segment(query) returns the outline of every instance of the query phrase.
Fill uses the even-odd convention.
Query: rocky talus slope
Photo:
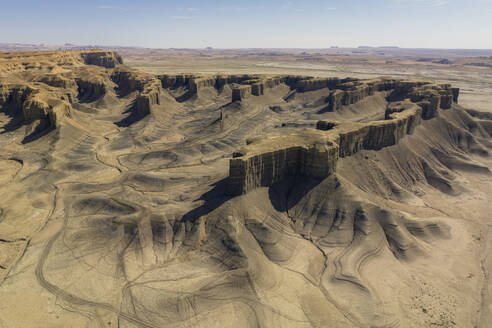
[[[127,68],[118,54],[107,51],[0,53],[0,327],[416,327],[488,327],[492,294],[489,278],[492,265],[488,255],[492,249],[490,222],[492,183],[490,151],[492,144],[492,114],[458,105],[459,89],[431,81],[407,80],[384,77],[368,80],[287,75],[152,75]]]

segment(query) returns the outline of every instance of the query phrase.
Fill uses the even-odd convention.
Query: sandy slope
[[[287,85],[280,85],[259,96],[231,103],[231,87],[206,87],[185,101],[177,101],[187,90],[180,88],[164,90],[148,115],[136,115],[135,98],[144,91],[124,87],[111,78],[112,69],[71,61],[70,67],[47,57],[68,79],[89,76],[91,81],[102,79],[106,92],[93,96],[75,87],[71,113],[49,131],[36,134],[37,121],[24,124],[13,107],[3,107],[0,116],[5,125],[20,120],[15,128],[5,128],[0,137],[1,156],[0,217],[0,327],[471,327],[487,328],[492,320],[492,285],[490,281],[492,241],[490,223],[492,183],[490,151],[490,120],[471,116],[457,104],[420,124],[414,132],[396,145],[377,150],[366,150],[339,160],[336,173],[323,180],[294,176],[270,187],[262,187],[235,198],[225,193],[230,159],[233,152],[255,136],[287,134],[314,125],[320,119],[366,122],[382,118],[388,102],[384,94],[376,94],[336,112],[322,111],[329,89],[298,93],[293,100],[286,97],[291,91]],[[46,74],[46,67],[34,72],[12,68],[2,76],[2,83],[31,81],[39,74]]]

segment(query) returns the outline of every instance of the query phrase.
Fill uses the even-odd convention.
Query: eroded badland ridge
[[[383,77],[371,79],[306,77],[297,75],[217,74],[149,74],[126,67],[120,55],[111,51],[0,52],[0,167],[2,171],[0,191],[0,327],[349,327],[488,327],[491,295],[488,277],[492,264],[486,255],[492,248],[489,232],[490,194],[492,187],[490,152],[492,129],[492,114],[459,106],[459,88],[433,81]]]

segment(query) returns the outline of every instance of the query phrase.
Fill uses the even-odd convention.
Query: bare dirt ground
[[[386,93],[378,93],[333,112],[323,111],[329,88],[296,93],[283,83],[258,96],[231,102],[232,87],[204,87],[191,98],[182,97],[188,90],[183,87],[161,89],[159,101],[145,116],[136,114],[135,99],[145,91],[137,84],[153,82],[153,75],[135,73],[132,82],[120,80],[118,71],[131,72],[127,67],[105,68],[67,59],[56,62],[49,56],[30,65],[22,59],[0,62],[0,83],[6,104],[0,111],[0,328],[33,327],[424,327],[489,328],[492,321],[492,231],[491,118],[485,114],[472,116],[466,109],[492,113],[492,54],[485,51],[445,51],[378,49],[280,50],[157,50],[118,48],[129,67],[152,74],[279,74],[370,78],[386,75],[408,79],[428,79],[462,88],[459,102],[422,123],[396,145],[376,150],[365,150],[339,160],[336,173],[322,180],[296,176],[236,197],[225,194],[231,156],[251,138],[292,133],[304,128],[314,129],[316,121],[369,122],[382,119],[389,103]],[[41,123],[22,121],[19,102],[9,94],[21,84],[42,90],[39,94],[71,99],[71,111],[50,130],[35,134]]]

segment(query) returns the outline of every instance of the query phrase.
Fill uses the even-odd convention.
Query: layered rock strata
[[[293,135],[269,137],[252,141],[254,152],[249,147],[234,153],[230,163],[230,172],[228,188],[228,193],[235,195],[241,194],[255,187],[271,185],[293,175],[313,176],[319,178],[325,177],[334,172],[338,154],[338,142],[336,135],[314,130],[305,130]]]
[[[251,85],[233,85],[232,92],[232,101],[240,101],[249,96],[252,94],[252,89]]]
[[[160,75],[158,77],[162,84],[162,87],[166,89],[174,89],[183,88],[187,89],[186,97],[197,95],[202,88],[214,88],[220,90],[228,84],[232,89],[232,101],[241,100],[250,95],[258,96],[263,95],[266,89],[275,87],[283,83],[288,83],[289,76],[275,76],[237,75],[193,76],[195,75]]]
[[[327,88],[331,91],[326,99],[328,111],[338,111],[344,106],[355,104],[367,97],[379,92],[390,92],[393,98],[401,100],[408,96],[415,102],[419,102],[424,112],[424,119],[433,117],[438,108],[449,108],[452,102],[458,102],[459,88],[453,88],[449,85],[437,85],[429,81],[406,81],[390,78],[383,78],[368,80],[362,80],[351,78],[316,78],[287,75],[275,76],[243,75],[225,75],[205,76],[183,75],[160,75],[158,77],[164,89],[175,89],[182,88],[187,90],[184,99],[197,95],[202,88],[214,88],[220,90],[228,84],[232,90],[232,101],[241,101],[251,96],[263,96],[267,90],[283,84],[288,86],[294,92],[309,92]]]
[[[313,91],[325,88],[333,89],[338,87],[339,85],[352,82],[357,81],[357,79],[350,78],[340,79],[336,77],[332,78],[309,78],[297,77],[297,79],[290,78],[293,80],[293,86],[296,91],[301,92]]]
[[[424,82],[406,82],[384,79],[350,87],[349,92],[353,92],[349,99],[357,99],[376,90],[390,91],[393,87],[395,93],[405,99],[389,103],[385,113],[385,119],[367,123],[319,121],[316,129],[306,129],[294,134],[253,139],[249,144],[233,154],[230,164],[230,169],[228,187],[228,193],[232,195],[240,195],[260,186],[270,186],[290,176],[308,176],[316,178],[325,178],[335,171],[338,158],[352,155],[363,149],[370,150],[375,150],[394,145],[405,136],[412,133],[422,119],[428,119],[437,115],[439,108],[446,109],[452,105],[448,102],[453,99],[453,92],[449,85],[437,85]]]
[[[54,95],[48,92],[38,85],[12,84],[2,84],[0,87],[0,108],[6,106],[11,106],[20,110],[23,120],[27,123],[31,123],[37,120],[46,120],[49,126],[57,126],[57,124],[62,117],[70,115],[71,110],[70,97],[62,94]]]
[[[402,99],[408,97],[415,102],[422,102],[421,106],[425,113],[425,118],[431,118],[439,107],[445,109],[450,108],[452,101],[457,102],[459,92],[459,88],[451,88],[450,85],[436,85],[429,81],[405,81],[388,78],[380,78],[382,79],[364,80],[360,80],[342,83],[335,86],[327,99],[329,111],[337,111],[343,106],[354,104],[369,96],[373,95],[376,92],[391,91],[391,98]]]
[[[136,111],[139,115],[144,116],[150,113],[153,106],[160,104],[160,94],[162,90],[161,81],[156,77],[149,74],[123,69],[116,69],[112,76],[113,81],[117,84],[119,93],[123,95],[127,95],[133,92],[137,92],[135,100]]]
[[[36,121],[41,121],[43,127],[56,127],[62,118],[70,116],[73,103],[77,101],[81,103],[95,101],[105,96],[109,93],[122,97],[130,96],[135,98],[135,111],[142,116],[149,114],[152,106],[159,104],[159,96],[162,89],[160,80],[155,76],[130,70],[122,66],[123,61],[117,53],[110,51],[91,50],[93,51],[32,52],[0,53],[0,77],[5,78],[0,80],[0,109],[9,111],[11,116],[20,116],[21,122],[28,125]],[[7,77],[17,74],[22,74],[23,80],[15,83],[16,79]]]
[[[142,116],[144,116],[150,113],[153,106],[160,104],[160,94],[161,90],[160,83],[156,80],[146,84],[144,89],[136,97],[135,101],[137,113]]]
[[[79,53],[83,59],[85,64],[90,65],[94,65],[101,66],[107,68],[114,68],[119,65],[123,64],[123,61],[120,55],[115,52],[111,51],[88,51],[84,52]]]
[[[92,50],[86,50],[84,51],[44,51],[22,52],[4,52],[0,53],[0,73],[9,73],[23,71],[32,71],[52,70],[55,66],[64,67],[76,67],[82,65],[94,65],[109,68],[114,68],[124,63],[121,57],[115,51]]]
[[[105,81],[101,78],[97,77],[81,77],[76,79],[78,95],[79,100],[84,101],[90,101],[98,99],[106,94],[107,90]]]

